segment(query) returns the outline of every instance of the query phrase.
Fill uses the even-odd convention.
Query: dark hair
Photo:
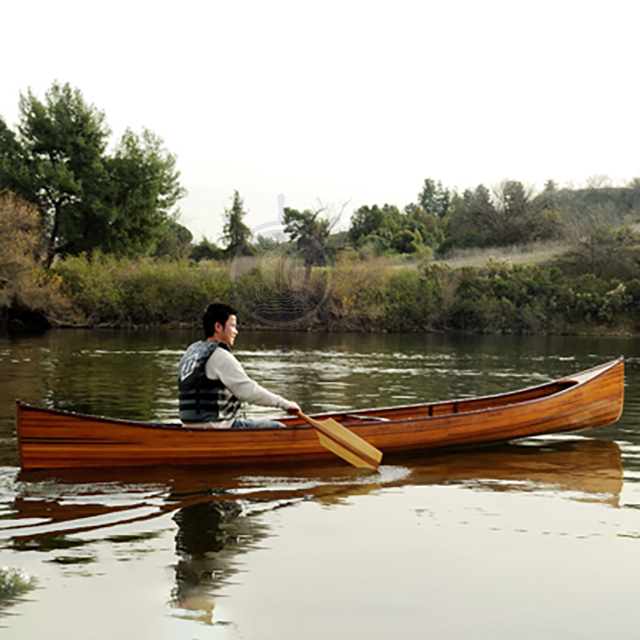
[[[214,335],[216,323],[219,323],[224,327],[230,315],[237,315],[237,310],[228,305],[220,303],[213,303],[207,307],[203,316],[203,326],[206,338],[212,337]]]

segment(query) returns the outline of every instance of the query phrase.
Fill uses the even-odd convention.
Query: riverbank
[[[118,258],[104,255],[71,257],[59,262],[38,284],[44,291],[50,282],[55,287],[56,297],[39,295],[28,309],[24,302],[3,318],[6,327],[41,328],[45,325],[96,328],[199,328],[202,311],[213,300],[225,301],[237,307],[243,328],[256,329],[339,332],[388,332],[403,333],[458,332],[524,335],[636,335],[640,330],[640,280],[597,279],[593,274],[572,276],[548,261],[538,264],[531,261],[531,253],[521,253],[518,264],[508,258],[485,257],[480,266],[450,264],[439,262],[405,262],[383,258],[361,259],[355,254],[342,254],[332,266],[314,267],[305,283],[303,269],[263,257],[239,260],[233,263],[217,262],[191,263],[187,261]],[[54,298],[58,303],[55,307],[46,306]]]
[[[57,265],[54,272],[73,303],[75,316],[70,325],[92,327],[198,327],[203,308],[213,300],[226,301],[238,307],[245,328],[345,332],[441,332],[456,331],[492,334],[552,334],[635,335],[640,327],[640,280],[602,280],[592,275],[570,276],[557,267],[538,264],[515,264],[509,259],[488,258],[481,267],[467,266],[457,268],[441,263],[401,264],[385,258],[362,260],[350,254],[342,255],[332,267],[314,268],[304,289],[294,267],[283,273],[282,264],[262,258],[233,263],[212,262],[196,264],[185,261],[163,261],[147,259],[120,259],[110,256],[68,258]]]

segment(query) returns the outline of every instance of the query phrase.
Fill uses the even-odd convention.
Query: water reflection
[[[377,472],[369,472],[347,466],[341,462],[269,467],[248,467],[237,470],[212,471],[207,468],[85,470],[74,470],[51,472],[18,472],[9,488],[5,479],[4,503],[0,517],[0,533],[17,541],[24,536],[67,535],[142,520],[195,505],[235,501],[246,503],[280,506],[303,499],[332,503],[356,494],[367,493],[388,487],[456,483],[508,491],[538,490],[542,488],[553,488],[608,501],[620,495],[623,476],[620,446],[614,442],[575,438],[540,438],[517,443],[437,454],[389,457]]]
[[[180,508],[173,518],[179,528],[175,538],[178,561],[175,567],[175,585],[171,595],[172,606],[180,611],[177,616],[197,619],[211,625],[215,591],[225,584],[235,572],[235,556],[244,552],[269,534],[266,528],[244,513],[242,506],[236,501],[204,502]]]
[[[618,507],[623,478],[620,447],[613,442],[575,438],[564,440],[532,440],[523,443],[419,457],[403,457],[381,466],[379,472],[369,473],[340,464],[286,469],[254,468],[221,472],[199,469],[131,470],[49,473],[33,472],[5,475],[0,531],[5,547],[18,552],[43,552],[49,561],[90,574],[92,565],[100,566],[100,554],[95,545],[97,531],[118,525],[149,521],[149,530],[134,537],[111,535],[103,538],[114,545],[135,542],[153,545],[155,523],[160,516],[173,513],[175,527],[175,583],[170,597],[175,615],[210,623],[216,594],[237,572],[237,557],[253,549],[272,533],[255,515],[310,500],[326,505],[346,504],[352,497],[412,485],[459,485],[483,491],[522,492],[553,492],[567,500],[596,502]]]
[[[457,455],[434,456],[429,467],[420,469],[425,477],[421,484],[443,484],[455,482],[500,491],[535,491],[544,488],[565,492],[568,498],[582,500],[598,500],[617,507],[623,483],[623,470],[620,446],[614,442],[591,440],[561,440],[557,442],[551,441],[547,444],[509,444],[477,450],[461,452]],[[421,476],[414,473],[414,483]]]

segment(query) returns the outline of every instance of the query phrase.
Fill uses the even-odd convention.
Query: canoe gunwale
[[[473,397],[407,405],[401,405],[371,409],[350,410],[346,412],[335,412],[315,414],[314,418],[323,419],[329,417],[335,418],[349,414],[366,416],[372,413],[377,413],[404,411],[415,411],[431,406],[435,407],[447,405],[454,405],[463,406],[470,403],[484,401],[498,401],[543,390],[558,385],[567,385],[563,389],[533,398],[517,402],[500,404],[462,412],[465,416],[480,412],[482,413],[515,405],[523,405],[530,402],[543,401],[552,397],[556,397],[586,384],[625,360],[621,356],[613,360],[569,376],[516,390],[494,394]],[[443,414],[425,416],[396,420],[381,421],[380,424],[389,424],[413,419],[426,420],[432,417],[442,417]]]

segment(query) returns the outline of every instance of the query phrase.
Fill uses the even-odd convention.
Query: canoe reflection
[[[331,504],[346,502],[352,497],[400,486],[457,484],[492,491],[555,491],[568,500],[597,501],[617,506],[622,486],[621,450],[615,442],[581,439],[563,440],[532,440],[522,443],[412,457],[389,457],[377,472],[356,469],[338,461],[331,465],[267,468],[248,468],[219,472],[198,468],[99,471],[20,472],[15,479],[15,499],[5,504],[0,524],[0,537],[15,550],[39,550],[66,549],[100,540],[96,534],[84,539],[73,534],[106,529],[103,540],[116,543],[121,539],[107,530],[113,526],[154,520],[170,512],[178,528],[175,537],[175,582],[171,596],[175,615],[211,622],[215,592],[237,573],[237,555],[250,551],[272,534],[256,513],[310,500]],[[166,521],[145,533],[149,544]]]
[[[572,440],[545,444],[540,444],[535,441],[530,444],[508,444],[447,455],[433,456],[428,463],[414,469],[412,476],[413,484],[434,484],[469,481],[498,490],[534,490],[543,486],[550,486],[562,490],[602,495],[598,498],[617,505],[623,482],[623,469],[620,449],[617,443],[593,440]]]
[[[582,439],[553,441],[534,441],[420,456],[389,457],[377,472],[353,468],[342,463],[281,467],[245,467],[234,470],[215,471],[199,468],[84,470],[48,472],[19,472],[15,482],[15,497],[0,522],[0,532],[19,538],[22,531],[26,535],[69,534],[152,518],[196,504],[236,501],[240,504],[262,504],[264,508],[280,506],[287,502],[309,499],[331,502],[389,487],[461,483],[504,491],[530,491],[548,488],[566,492],[569,499],[590,499],[616,504],[622,487],[622,466],[620,449],[616,442]]]

